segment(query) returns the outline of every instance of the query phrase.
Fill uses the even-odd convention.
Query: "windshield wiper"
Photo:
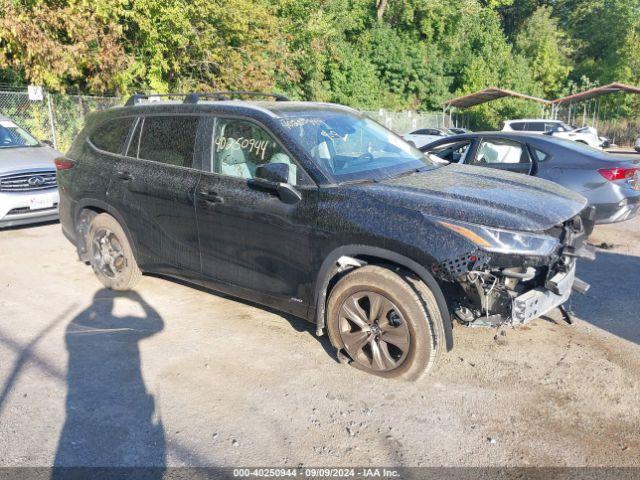
[[[387,180],[395,178],[398,178],[406,176],[415,175],[416,173],[420,173],[431,169],[433,167],[427,166],[429,165],[424,165],[424,166],[413,169],[386,177],[385,177],[380,180]]]

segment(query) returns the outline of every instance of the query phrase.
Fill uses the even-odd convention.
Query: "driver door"
[[[196,194],[196,210],[199,232],[202,272],[205,277],[213,282],[235,286],[251,292],[251,298],[261,297],[261,302],[303,316],[311,296],[312,277],[310,270],[312,250],[312,234],[316,219],[317,188],[292,157],[266,129],[249,120],[219,117],[209,119],[210,140],[203,167],[203,172]],[[268,162],[288,164],[289,170],[289,183],[299,191],[303,198],[297,204],[284,203],[275,192],[259,187],[252,182],[257,167]]]
[[[479,143],[474,155],[467,155],[466,163],[472,165],[480,166],[526,174],[532,174],[534,170],[534,164],[530,154],[526,145],[517,141],[509,139],[493,138],[482,138]]]

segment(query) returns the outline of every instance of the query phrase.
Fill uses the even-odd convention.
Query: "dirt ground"
[[[556,314],[494,338],[495,330],[455,328],[455,347],[431,376],[413,384],[382,380],[336,362],[326,337],[316,338],[310,324],[219,295],[158,278],[144,277],[135,295],[118,295],[102,289],[89,267],[77,261],[73,247],[63,237],[58,224],[0,231],[0,466],[99,465],[235,466],[239,465],[304,466],[390,465],[395,466],[640,466],[640,294],[640,218],[624,224],[596,228],[593,243],[614,243],[614,248],[599,250],[596,262],[579,264],[579,276],[593,285],[587,296],[575,295],[572,305],[579,319],[569,326]]]

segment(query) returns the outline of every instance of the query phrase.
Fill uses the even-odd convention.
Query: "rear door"
[[[155,272],[189,276],[200,273],[200,261],[194,195],[200,176],[200,170],[193,167],[199,165],[200,159],[196,146],[201,117],[193,115],[150,115],[139,117],[136,127],[128,142],[125,154],[113,169],[110,195],[125,218],[126,224],[137,246],[138,260],[142,267]]]
[[[317,189],[308,176],[276,139],[262,126],[249,120],[222,117],[208,120],[208,128],[212,138],[204,144],[211,146],[203,163],[204,172],[196,193],[196,203],[200,240],[203,275],[214,281],[237,286],[251,293],[251,298],[295,314],[304,315],[311,293],[312,280],[310,269],[312,251],[311,244],[316,209]],[[301,193],[302,200],[294,204],[284,203],[275,192],[259,188],[251,182],[255,174],[256,167],[267,162],[286,163],[289,167],[289,183]]]
[[[482,166],[503,170],[513,171],[517,173],[530,174],[534,173],[534,163],[529,152],[526,144],[511,139],[499,138],[481,138],[477,147],[472,155],[467,155],[464,162],[471,165]]]

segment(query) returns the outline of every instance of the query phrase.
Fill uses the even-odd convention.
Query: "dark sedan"
[[[610,223],[628,220],[636,215],[640,206],[640,163],[627,155],[612,155],[576,142],[550,136],[507,132],[479,132],[447,137],[428,144],[420,148],[421,151],[432,154],[452,163],[461,163],[511,171],[535,176],[553,181],[586,197],[591,205],[595,206],[595,223]]]

